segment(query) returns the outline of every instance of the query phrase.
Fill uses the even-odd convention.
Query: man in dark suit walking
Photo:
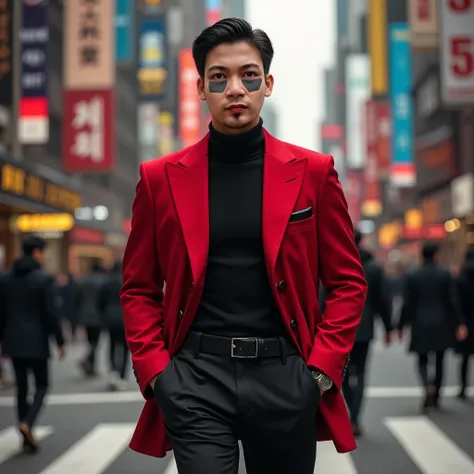
[[[9,356],[12,361],[16,379],[18,428],[23,438],[24,451],[33,452],[39,448],[32,432],[32,428],[42,407],[49,385],[48,360],[50,356],[49,337],[52,333],[55,337],[60,358],[65,356],[64,340],[56,306],[55,284],[53,277],[42,268],[46,254],[46,241],[39,237],[29,236],[23,240],[23,255],[13,263],[13,268],[0,279],[0,343],[3,355]],[[36,389],[32,404],[28,402],[28,375],[33,374]]]

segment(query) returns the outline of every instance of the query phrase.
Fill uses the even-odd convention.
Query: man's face
[[[206,60],[204,77],[198,80],[198,91],[201,100],[206,100],[211,114],[214,128],[221,133],[232,134],[242,133],[252,128],[258,124],[260,111],[263,105],[265,97],[271,96],[274,81],[271,75],[265,76],[262,59],[258,50],[247,42],[241,42],[230,44],[221,44],[209,52]]]

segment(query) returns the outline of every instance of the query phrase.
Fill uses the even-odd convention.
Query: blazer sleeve
[[[163,370],[169,362],[170,358],[164,339],[164,327],[163,292],[164,280],[159,267],[156,233],[156,210],[145,165],[143,162],[140,167],[140,178],[136,188],[136,195],[133,203],[131,232],[129,236],[124,255],[122,272],[123,280],[120,295],[127,341],[132,357],[133,368],[142,393],[145,398],[151,398],[153,394],[149,383],[151,379]]]
[[[319,276],[326,292],[324,316],[317,328],[313,347],[306,365],[316,368],[331,378],[335,386],[339,391],[346,371],[350,352],[353,346],[367,295],[367,284],[354,237],[354,228],[348,212],[346,200],[334,166],[333,157],[328,157],[317,198],[317,214],[318,256]]]

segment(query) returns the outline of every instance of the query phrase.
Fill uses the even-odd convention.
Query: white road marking
[[[16,427],[11,427],[0,431],[0,464],[6,461],[21,451],[22,439],[21,435]],[[54,431],[53,427],[49,426],[39,426],[33,429],[33,434],[37,440],[39,442],[53,433]]]
[[[474,461],[469,457],[432,422],[427,417],[421,416],[414,417],[396,417],[386,418],[385,423],[388,428],[415,464],[423,474],[470,474],[474,473]]]
[[[86,435],[41,472],[40,474],[63,474],[67,473],[82,474],[102,474],[126,448],[130,440],[132,434],[135,427],[135,423],[112,423],[110,424],[100,424],[96,426]]]
[[[110,404],[140,402],[145,401],[139,391],[128,391],[126,392],[113,392],[109,393],[105,392],[76,393],[64,394],[52,394],[46,397],[46,404],[51,406],[62,405],[69,405]],[[422,397],[424,393],[423,389],[419,387],[414,386],[412,387],[370,387],[366,388],[365,394],[368,399],[401,398],[415,398]],[[0,407],[12,407],[16,404],[14,396],[0,396]],[[442,389],[442,396],[447,397],[456,397],[460,387],[450,386]],[[474,387],[469,387],[465,393],[469,396],[474,396]]]
[[[315,474],[358,474],[358,472],[351,457],[350,453],[346,453],[342,454],[337,452],[334,446],[333,442],[319,442],[317,448],[317,452]]]
[[[163,474],[179,474],[177,468],[177,466],[175,460],[173,456],[171,456],[171,458]]]

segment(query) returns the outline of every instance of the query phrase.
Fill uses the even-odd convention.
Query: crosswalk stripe
[[[40,474],[63,474],[67,473],[82,474],[102,474],[115,460],[127,446],[133,432],[135,425],[134,423],[112,423],[108,424],[99,424],[55,461],[44,469]]]
[[[314,472],[318,474],[358,474],[358,472],[351,457],[350,453],[346,453],[342,454],[337,452],[334,446],[333,442],[319,442],[317,448],[316,467]]]
[[[175,460],[173,455],[166,467],[165,472],[164,470],[163,474],[179,474],[177,468],[177,466]]]
[[[469,457],[453,442],[432,422],[426,416],[416,416],[414,417],[392,417],[386,418],[385,423],[388,428],[423,474],[470,474],[474,473],[474,461]]]
[[[54,394],[48,395],[45,403],[49,406],[79,405],[98,404],[111,404],[143,402],[143,397],[139,391],[129,391],[125,392],[99,393],[98,392],[86,393]],[[404,398],[415,398],[424,396],[424,392],[422,387],[412,386],[401,387],[391,386],[385,387],[374,386],[366,388],[365,396],[369,399]],[[441,394],[444,397],[456,397],[459,392],[459,387],[455,386],[442,387]],[[0,396],[0,407],[14,407],[16,402],[15,396]],[[474,387],[469,387],[465,393],[469,396],[474,396]]]
[[[16,427],[11,427],[0,431],[0,464],[17,454],[20,450],[22,439]],[[33,429],[33,433],[36,439],[40,441],[52,434],[55,430],[50,426],[39,426]]]

